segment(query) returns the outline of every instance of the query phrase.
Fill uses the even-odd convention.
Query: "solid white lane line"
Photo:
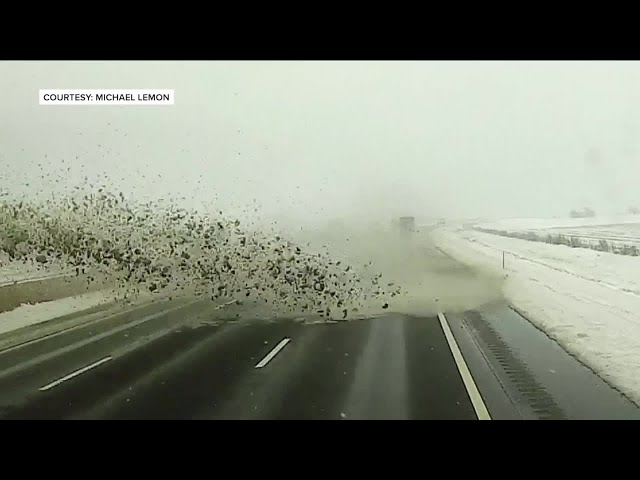
[[[275,348],[260,361],[254,368],[262,368],[278,354],[291,339],[289,338],[285,338],[277,344]]]
[[[84,367],[61,378],[49,384],[44,386],[39,389],[41,391],[46,391],[64,382],[81,374],[113,359],[110,355],[94,363]]]
[[[18,349],[56,337],[72,331],[87,327],[87,326],[126,314],[131,313],[142,308],[151,305],[150,301],[136,306],[129,309],[113,313],[81,324],[66,328],[50,334],[9,347],[5,349],[0,350],[0,355]],[[95,312],[95,314],[99,314],[102,312]],[[87,315],[93,315],[92,313]]]
[[[439,313],[438,318],[450,348],[466,389],[469,395],[472,405],[479,420],[492,420],[479,391],[465,361],[443,313]]]

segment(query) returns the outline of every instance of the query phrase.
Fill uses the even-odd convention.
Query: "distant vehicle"
[[[570,211],[570,217],[573,218],[588,218],[593,217],[595,216],[595,212],[591,209],[587,207],[585,207],[585,208],[581,210],[577,210],[575,209]]]
[[[405,216],[400,218],[398,222],[398,226],[401,228],[400,229],[406,232],[415,232],[415,218],[412,216]]]

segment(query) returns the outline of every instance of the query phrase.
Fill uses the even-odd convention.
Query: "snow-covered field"
[[[614,216],[583,218],[513,218],[482,222],[474,222],[475,226],[487,229],[518,231],[554,229],[570,229],[578,227],[595,227],[597,228],[609,226],[635,224],[640,224],[640,216],[634,215],[621,215]]]
[[[635,257],[505,237],[467,229],[448,227],[431,232],[431,237],[447,253],[465,263],[506,276],[504,294],[508,301],[551,337],[610,383],[624,392],[637,403],[640,403],[640,257]],[[503,269],[503,252],[506,265]]]
[[[640,256],[640,217],[631,215],[626,216],[567,219],[510,219],[492,222],[474,224],[472,228],[488,233],[514,238],[518,238],[546,243],[593,249],[600,251],[633,256]]]

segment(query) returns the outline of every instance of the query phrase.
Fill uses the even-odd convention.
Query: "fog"
[[[315,222],[337,217],[384,219],[400,214],[455,217],[565,216],[570,209],[589,206],[599,214],[623,213],[630,204],[640,203],[638,148],[640,64],[634,62],[130,62],[1,62],[0,69],[0,190],[10,194],[47,195],[69,188],[86,178],[108,183],[134,198],[184,197],[183,203],[196,207],[215,202],[216,209],[262,221]],[[39,88],[175,88],[175,106],[38,106]]]
[[[0,63],[0,196],[16,198],[62,198],[84,184],[93,192],[103,187],[127,201],[164,201],[192,209],[223,214],[231,225],[276,227],[305,248],[305,260],[323,250],[322,268],[336,267],[340,258],[352,265],[368,288],[356,299],[359,312],[398,311],[418,314],[469,309],[501,298],[503,279],[467,267],[444,256],[429,241],[429,231],[421,231],[410,243],[386,229],[398,215],[414,215],[419,222],[432,218],[566,217],[571,209],[590,207],[599,215],[622,214],[632,205],[640,205],[638,148],[640,64],[631,62],[6,62]],[[144,228],[83,214],[91,230],[84,233],[68,220],[49,237],[47,212],[41,212],[38,226],[24,232],[37,255],[46,247],[49,258],[76,238],[70,257],[86,250],[86,244],[113,244],[141,262],[134,273],[145,276],[150,291],[157,291],[158,271],[171,267],[173,280],[200,285],[200,260],[220,268],[218,256],[196,254],[187,266],[173,243],[185,230],[161,231],[150,224]],[[174,89],[174,106],[39,106],[38,89]],[[241,291],[246,288],[242,275],[261,268],[261,292],[272,283],[268,261],[242,250],[250,262],[231,276]],[[283,239],[268,234],[254,237],[269,251]],[[352,294],[345,282],[335,287],[342,299]],[[286,304],[286,310],[301,307],[307,297]],[[265,298],[281,298],[284,292],[277,286]],[[11,237],[11,251],[27,247]],[[91,252],[93,263],[99,263],[103,251]],[[28,222],[29,210],[19,218]]]

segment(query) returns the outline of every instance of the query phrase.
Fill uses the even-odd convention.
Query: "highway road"
[[[0,355],[0,401],[2,418],[57,419],[405,419],[475,419],[477,415],[438,317],[414,318],[392,314],[383,317],[334,323],[322,322],[319,317],[305,322],[295,318],[271,320],[255,315],[258,305],[214,304],[209,300],[172,302],[151,305],[54,336],[5,350]],[[249,310],[254,315],[241,319]]]
[[[328,323],[317,317],[275,318],[265,305],[184,298],[129,307],[111,306],[53,321],[65,330],[44,335],[43,326],[31,327],[0,336],[0,419],[316,419],[339,420],[376,419],[521,419],[640,418],[637,407],[590,372],[505,305],[493,304],[476,311],[421,317],[391,313],[375,317]]]

